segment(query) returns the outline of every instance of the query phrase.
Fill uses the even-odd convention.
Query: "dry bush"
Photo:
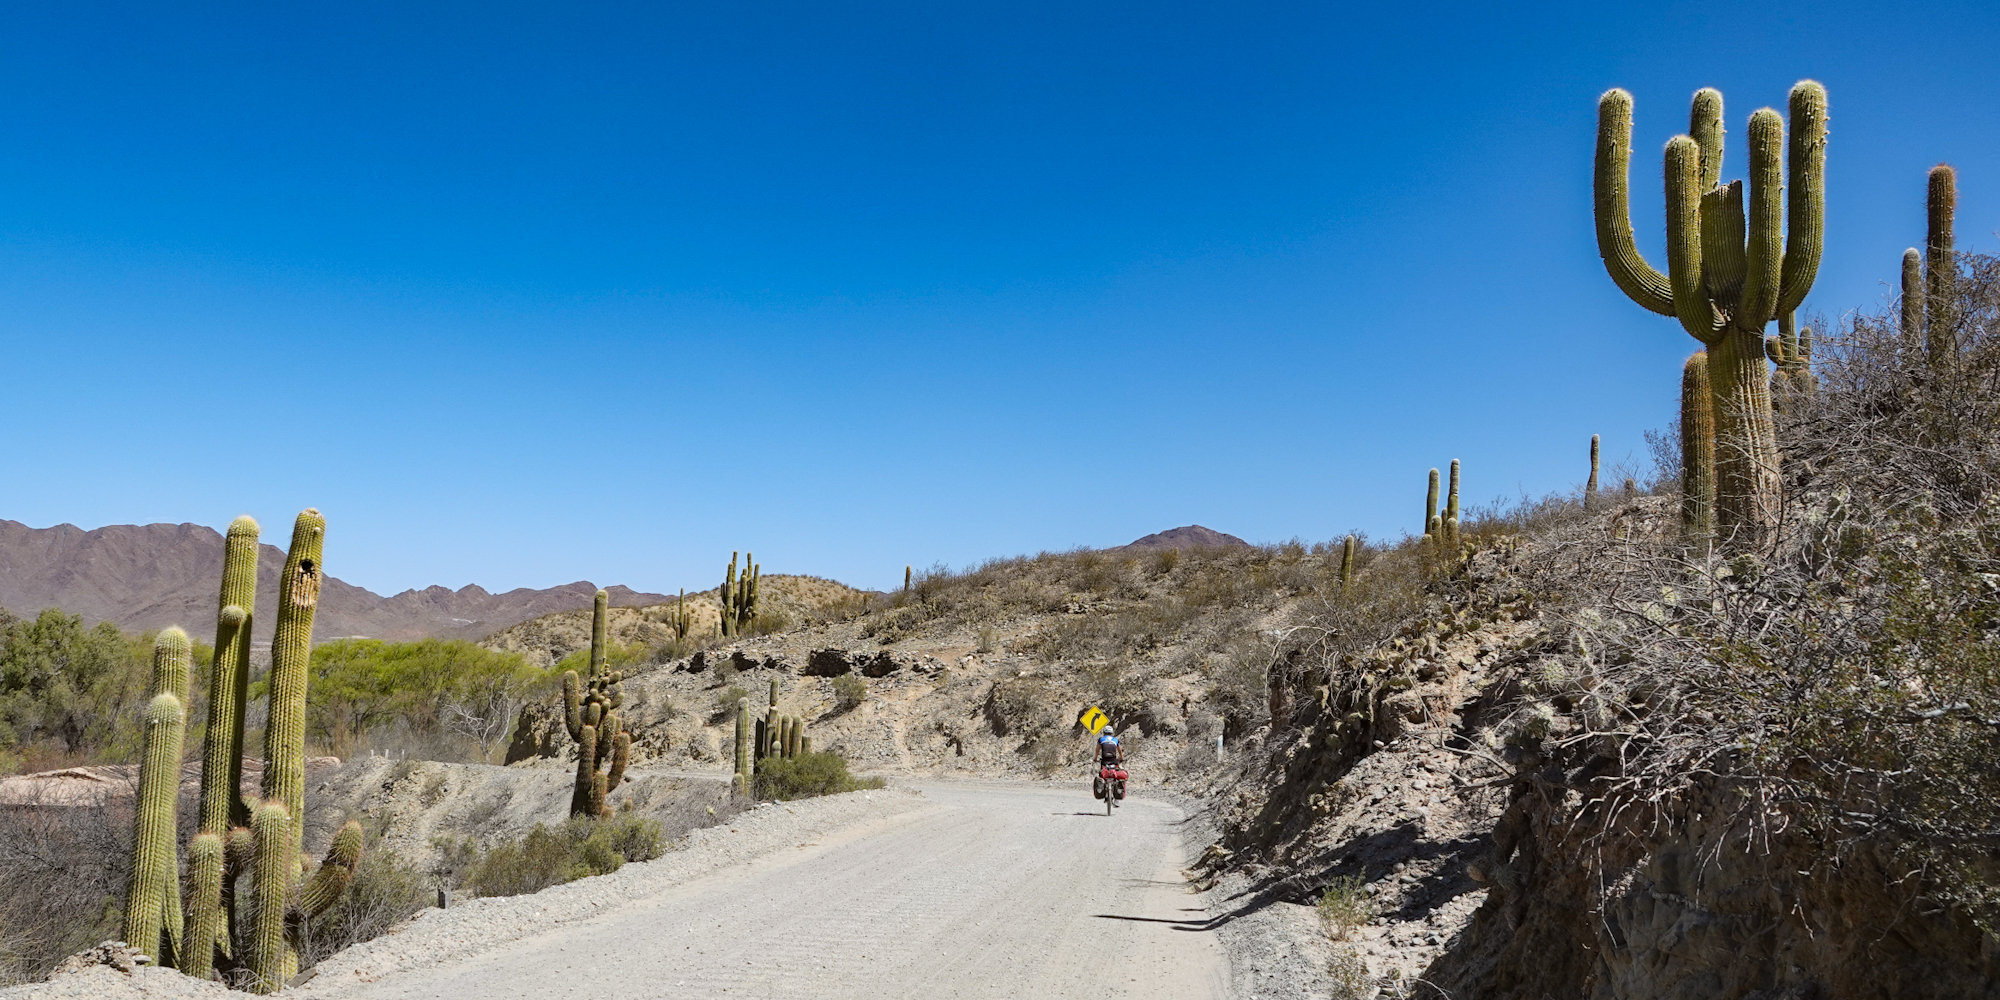
[[[1779,428],[1786,459],[1783,521],[1772,536],[1724,558],[1680,539],[1672,501],[1642,502],[1593,521],[1558,520],[1538,532],[1524,587],[1547,602],[1553,630],[1518,686],[1503,733],[1519,766],[1553,766],[1580,795],[1574,822],[1597,821],[1606,832],[1692,801],[1708,802],[1750,850],[1785,836],[1820,844],[1817,876],[1858,858],[1915,874],[1929,897],[1961,908],[1990,929],[2000,922],[2000,884],[1991,861],[2000,844],[2000,320],[2000,261],[1966,256],[1949,334],[1955,346],[1940,363],[1901,334],[1892,315],[1860,315],[1819,341],[1816,393],[1789,397]]]
[[[63,958],[97,942],[121,936],[122,904],[130,867],[132,812],[129,800],[98,806],[12,806],[0,811],[0,937],[7,945],[0,981],[12,983],[40,980]]]

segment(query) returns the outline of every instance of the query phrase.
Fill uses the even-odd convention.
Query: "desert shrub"
[[[39,980],[68,955],[103,940],[120,937],[123,899],[129,874],[132,813],[129,799],[108,805],[71,805],[13,806],[0,812],[0,934],[8,953],[0,957],[0,982],[15,983]]]
[[[306,923],[300,937],[300,965],[307,968],[350,946],[378,937],[432,903],[435,889],[421,872],[405,863],[399,855],[378,845],[370,845],[345,892],[324,912]]]
[[[1383,995],[1376,980],[1369,971],[1364,957],[1350,946],[1335,949],[1329,960],[1328,975],[1332,989],[1331,1000],[1365,1000],[1372,997]]]
[[[714,697],[711,718],[717,720],[732,716],[737,712],[739,702],[749,696],[749,692],[744,688],[731,684],[717,690]]]
[[[767,609],[758,611],[744,629],[744,635],[749,636],[769,635],[785,631],[792,627],[793,620],[786,612],[776,609]]]
[[[845,758],[834,752],[818,751],[789,758],[771,757],[758,760],[755,781],[756,795],[760,798],[782,801],[884,787],[884,781],[879,778],[858,779],[851,775]]]
[[[1316,906],[1316,911],[1329,937],[1336,941],[1344,940],[1372,917],[1372,909],[1361,878],[1357,876],[1336,877],[1325,889]]]
[[[1055,724],[1055,710],[1060,694],[1047,678],[1037,675],[1025,677],[1006,678],[996,682],[989,691],[983,710],[995,735],[1004,736],[1030,733]]]
[[[840,712],[850,711],[864,702],[869,694],[865,680],[857,674],[849,673],[834,678],[832,684],[835,700],[835,711]]]
[[[564,667],[546,671],[529,666],[518,654],[496,652],[463,640],[428,639],[415,642],[386,642],[368,639],[339,639],[319,644],[313,648],[307,711],[308,736],[339,757],[397,746],[433,759],[486,760],[503,744],[523,703],[548,695]],[[254,702],[264,697],[264,681],[259,680],[247,696]]]
[[[79,617],[50,608],[27,620],[0,609],[0,749],[11,772],[102,762],[123,762],[135,759],[139,737],[138,720],[148,692],[152,633],[128,635],[107,622],[86,628]],[[190,700],[201,705],[199,676]],[[209,657],[207,646],[196,649],[197,658]]]
[[[577,817],[553,828],[538,823],[522,837],[494,845],[466,869],[464,887],[478,896],[502,896],[532,893],[557,884],[617,870],[627,861],[650,860],[663,850],[663,838],[658,822],[640,816],[629,815],[600,820]]]
[[[1029,759],[1038,775],[1048,777],[1055,775],[1065,767],[1084,758],[1075,738],[1066,732],[1049,729],[1041,732],[1026,742],[1022,749],[1023,754]]]

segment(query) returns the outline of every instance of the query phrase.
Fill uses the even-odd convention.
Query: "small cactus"
[[[1340,573],[1341,586],[1343,590],[1350,588],[1353,583],[1357,545],[1357,537],[1350,534],[1344,539]]]
[[[735,749],[736,753],[736,784],[738,794],[747,797],[753,793],[752,776],[752,765],[750,739],[750,714],[748,698],[740,698],[738,702]]]
[[[690,633],[691,621],[686,605],[685,591],[683,588],[679,593],[675,609],[669,616],[669,623],[675,634],[677,640],[685,641]]]

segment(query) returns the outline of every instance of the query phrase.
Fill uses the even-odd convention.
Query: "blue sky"
[[[753,548],[768,572],[810,572],[881,588],[903,568],[1127,540],[1192,521],[1262,542],[1417,529],[1426,470],[1462,458],[1469,501],[1568,488],[1584,476],[1588,435],[1603,434],[1609,458],[1643,464],[1642,431],[1670,420],[1687,335],[1624,299],[1601,270],[1590,231],[1589,176],[1595,97],[1614,84],[1636,93],[1635,210],[1642,248],[1660,257],[1659,153],[1700,85],[1724,91],[1732,139],[1725,176],[1742,176],[1742,122],[1807,76],[1831,91],[1827,256],[1808,308],[1831,313],[1881,304],[1903,248],[1921,240],[1924,170],[1942,160],[1961,169],[1960,245],[2000,251],[2000,17],[1987,5],[1744,5],[1548,5],[1530,16],[1481,5],[937,5],[324,5],[300,12],[255,5],[75,4],[11,11],[0,22],[0,426],[7,428],[0,516],[34,525],[261,519],[273,544],[308,504],[329,515],[328,570],[376,591],[476,582],[495,590],[587,579],[657,590],[713,585],[733,549]]]

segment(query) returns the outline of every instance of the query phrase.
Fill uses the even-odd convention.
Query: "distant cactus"
[[[1426,511],[1424,519],[1424,535],[1436,543],[1441,532],[1441,520],[1438,513],[1440,483],[1439,470],[1432,468],[1429,473],[1429,477],[1426,502]]]
[[[691,629],[691,620],[686,605],[685,590],[681,589],[677,600],[675,610],[669,615],[669,623],[675,634],[677,640],[686,641]]]
[[[1441,522],[1443,533],[1442,539],[1449,550],[1456,551],[1459,546],[1459,512],[1460,460],[1454,459],[1450,462],[1449,473],[1449,482],[1446,507]]]
[[[911,590],[913,574],[911,566],[906,564],[903,590],[906,594]]]
[[[570,810],[572,815],[598,818],[608,815],[605,797],[619,786],[629,756],[630,738],[615,711],[622,703],[622,671],[606,671],[608,652],[608,593],[600,589],[593,605],[592,645],[589,658],[591,677],[584,681],[573,671],[565,671],[562,681],[565,725],[578,747],[578,763]]]
[[[1797,328],[1793,313],[1779,317],[1780,333],[1766,338],[1766,354],[1776,366],[1772,387],[1774,410],[1787,412],[1801,403],[1816,390],[1816,382],[1811,371],[1811,328]]]
[[[1353,583],[1357,545],[1357,537],[1350,534],[1344,539],[1340,573],[1340,579],[1343,590],[1350,588]]]
[[[737,553],[733,552],[727,575],[719,593],[721,608],[721,634],[726,637],[740,636],[756,616],[761,571],[752,554],[744,553],[744,569],[740,576],[737,571]]]
[[[1599,251],[1615,284],[1644,309],[1679,320],[1683,328],[1705,346],[1717,436],[1715,526],[1733,545],[1754,544],[1776,523],[1780,498],[1780,469],[1762,332],[1770,320],[1794,312],[1812,287],[1822,252],[1827,104],[1825,88],[1809,79],[1794,86],[1789,99],[1790,130],[1776,111],[1762,108],[1749,121],[1750,181],[1746,200],[1743,182],[1720,183],[1723,142],[1721,94],[1706,88],[1695,95],[1688,134],[1674,137],[1665,149],[1667,274],[1654,269],[1637,251],[1630,220],[1628,183],[1632,116],[1632,95],[1617,88],[1600,97],[1594,178],[1595,220]]]
[[[1682,523],[1684,531],[1692,539],[1706,536],[1713,528],[1714,484],[1714,413],[1710,397],[1709,370],[1705,352],[1696,352],[1685,361],[1682,382],[1680,427],[1681,437]]]
[[[1925,349],[1924,334],[1923,253],[1914,248],[1905,249],[1902,261],[1901,278],[1901,331],[1909,349]]]
[[[1600,435],[1592,434],[1590,441],[1590,470],[1585,488],[1584,499],[1586,510],[1595,506],[1599,489],[1600,457]]]

